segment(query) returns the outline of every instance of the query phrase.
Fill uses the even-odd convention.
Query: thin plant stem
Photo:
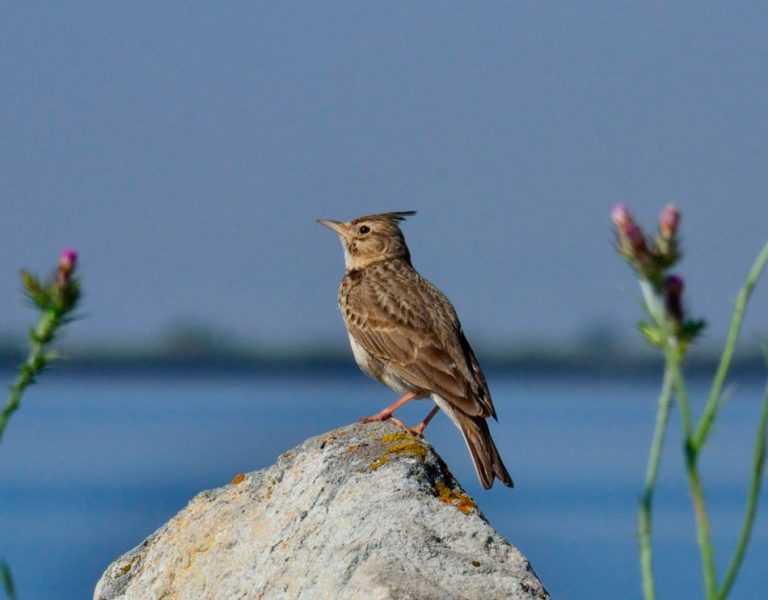
[[[2,581],[4,591],[8,600],[15,600],[17,597],[15,591],[15,587],[9,566],[3,559],[0,559],[0,578]]]
[[[19,373],[15,382],[11,385],[8,399],[0,415],[0,439],[1,441],[8,422],[15,411],[19,408],[22,397],[26,388],[34,382],[35,378],[45,367],[48,361],[45,350],[46,345],[52,340],[55,332],[61,321],[61,310],[51,309],[43,314],[35,329],[31,333],[32,342],[27,360],[19,368]]]
[[[78,280],[73,277],[77,259],[77,252],[71,248],[66,248],[59,257],[57,270],[48,281],[42,281],[25,270],[20,273],[25,293],[32,305],[39,309],[41,313],[36,326],[29,332],[30,348],[26,361],[19,367],[17,378],[10,387],[8,398],[0,414],[0,442],[10,419],[20,406],[22,397],[27,387],[35,382],[35,377],[44,370],[52,356],[45,348],[53,341],[58,328],[72,319],[67,315],[76,307],[80,294],[80,285]],[[6,597],[10,600],[16,599],[14,584],[9,565],[0,558],[0,577]]]
[[[646,600],[655,600],[655,584],[653,571],[651,534],[652,530],[652,504],[657,480],[658,472],[673,394],[674,373],[670,368],[666,367],[659,399],[655,427],[649,457],[646,474],[644,490],[641,500],[638,518],[638,530],[643,591]]]
[[[768,427],[768,386],[763,401],[762,411],[753,456],[753,465],[750,485],[742,528],[735,551],[723,582],[718,593],[718,599],[723,600],[727,597],[734,583],[744,557],[751,535],[757,510],[765,464]]]
[[[694,443],[697,448],[703,447],[714,423],[718,410],[722,403],[721,398],[722,389],[727,375],[738,338],[749,298],[768,260],[768,243],[766,243],[749,272],[747,279],[737,296],[731,324],[724,349],[714,378],[713,383],[694,438]]]
[[[687,396],[687,388],[681,366],[681,358],[679,350],[673,347],[668,349],[667,354],[668,367],[673,371],[674,385],[682,420],[684,439],[684,451],[687,477],[694,510],[702,571],[703,575],[706,598],[712,600],[717,599],[717,588],[714,550],[711,539],[710,527],[704,494],[698,467],[699,450],[693,442],[691,416]]]
[[[683,435],[686,445],[690,442],[692,434],[692,420],[690,408],[688,401],[687,388],[682,370],[682,364],[683,356],[680,347],[673,341],[669,341],[665,350],[665,357],[668,368],[671,369],[672,373],[677,401],[680,412],[683,431]]]
[[[684,444],[685,467],[694,511],[705,593],[707,600],[724,600],[732,588],[748,545],[754,524],[768,449],[768,389],[763,405],[753,457],[752,473],[742,527],[732,558],[722,585],[718,587],[715,560],[705,497],[699,469],[699,459],[724,401],[723,389],[733,357],[748,303],[754,288],[768,262],[768,242],[762,248],[737,296],[726,341],[701,417],[694,423],[689,403],[682,365],[686,349],[697,337],[705,322],[686,319],[682,299],[684,281],[680,276],[668,273],[679,258],[677,231],[680,214],[674,206],[665,207],[660,217],[658,234],[651,241],[636,224],[628,208],[620,204],[614,207],[611,217],[616,228],[617,249],[638,274],[646,312],[653,324],[640,323],[640,331],[652,345],[663,349],[665,357],[665,375],[638,520],[638,530],[644,594],[647,600],[656,597],[652,566],[652,549],[651,534],[653,497],[671,396],[675,395],[680,413]]]
[[[707,600],[715,600],[717,596],[717,590],[715,561],[705,500],[697,465],[698,453],[688,445],[687,452],[686,468],[689,482],[689,487],[693,502],[697,529],[697,539],[700,550],[701,563],[706,596]]]

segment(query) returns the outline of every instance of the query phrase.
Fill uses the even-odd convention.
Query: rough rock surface
[[[115,560],[107,569],[95,588],[94,599],[206,598],[211,599],[429,599],[549,599],[548,594],[523,555],[495,532],[450,474],[442,461],[429,445],[388,423],[356,424],[310,439],[280,457],[274,466],[233,479],[233,484],[200,493],[179,513],[137,547]]]

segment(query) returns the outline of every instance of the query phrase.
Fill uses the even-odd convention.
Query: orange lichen
[[[352,452],[357,449],[357,445],[355,444],[351,444],[347,447],[347,451],[350,452]]]
[[[461,511],[466,514],[471,510],[477,509],[477,506],[473,500],[467,495],[463,495],[462,499],[456,504],[456,508],[457,508]]]
[[[453,506],[466,515],[471,511],[477,509],[477,505],[472,499],[472,498],[462,492],[455,491],[443,483],[439,481],[436,484],[437,499],[441,502]]]
[[[245,478],[245,474],[241,473],[237,475],[231,480],[231,483],[236,485],[242,483]]]

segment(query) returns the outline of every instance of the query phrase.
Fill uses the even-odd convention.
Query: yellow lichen
[[[271,499],[276,482],[275,480],[272,480],[265,493],[262,499],[264,501],[268,501]]]
[[[381,437],[382,442],[386,443],[390,443],[395,441],[408,440],[413,440],[413,437],[403,432],[399,432],[397,433],[386,434]]]
[[[380,467],[387,463],[389,459],[387,455],[384,455],[375,460],[370,466],[371,470],[375,471],[376,470]]]
[[[134,559],[122,566],[121,569],[122,574],[127,574],[131,569],[134,563],[135,559]]]
[[[347,451],[350,452],[352,452],[357,449],[357,445],[355,444],[351,444],[347,447]]]
[[[398,444],[390,445],[387,449],[387,454],[406,454],[422,458],[426,457],[426,448],[420,444],[414,441],[406,441]]]
[[[426,455],[427,449],[412,436],[405,433],[394,433],[381,436],[381,441],[389,445],[386,450],[385,454],[374,461],[370,466],[371,470],[375,470],[387,463],[391,455],[399,454],[400,455],[408,455],[423,459]]]

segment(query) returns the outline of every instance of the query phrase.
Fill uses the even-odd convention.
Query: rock
[[[198,494],[184,509],[142,543],[110,564],[98,583],[93,597],[98,600],[163,598],[210,599],[406,599],[546,599],[550,597],[523,555],[495,532],[448,471],[444,463],[426,442],[407,434],[390,423],[356,424],[310,439],[280,457],[274,466],[235,478],[230,485]]]

